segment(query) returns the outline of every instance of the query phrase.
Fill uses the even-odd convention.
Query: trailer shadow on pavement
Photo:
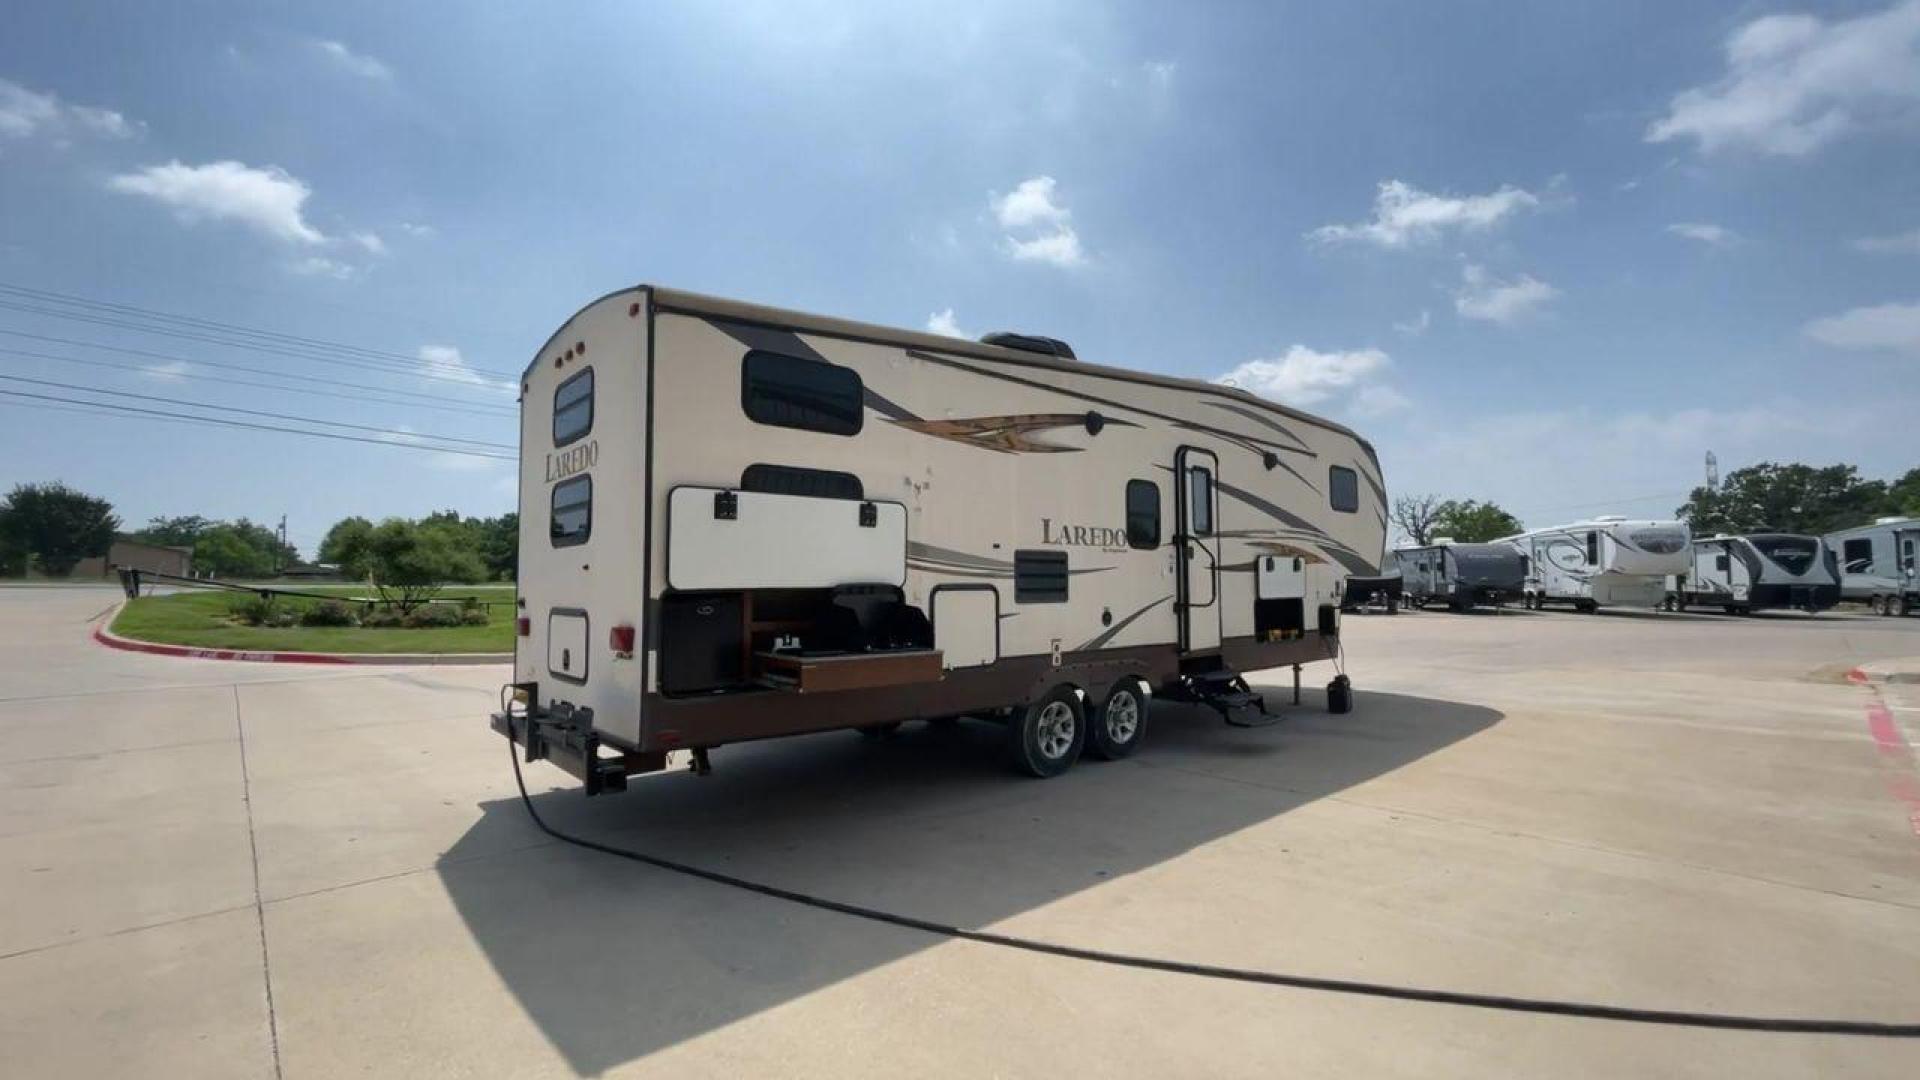
[[[1093,889],[1129,891],[1124,878],[1413,762],[1495,725],[1502,714],[1484,707],[1401,695],[1360,692],[1350,715],[1328,715],[1316,690],[1277,727],[1230,729],[1204,709],[1160,704],[1141,754],[1116,764],[1086,760],[1062,777],[1042,782],[1011,774],[1000,756],[1001,728],[991,724],[908,725],[891,738],[871,742],[846,731],[718,749],[708,778],[676,773],[638,779],[624,795],[588,800],[571,788],[533,795],[543,817],[568,833],[815,895],[970,927],[989,926],[1102,949],[1150,949],[1069,907],[1044,913],[1045,927],[1009,920]],[[587,1076],[750,1017],[873,969],[907,960],[941,940],[920,933],[783,902],[541,839],[516,797],[483,804],[481,818],[444,856],[438,872],[466,925],[509,990],[576,1072]],[[529,766],[530,791],[552,782],[554,772]],[[1208,909],[1206,897],[1188,897],[1186,912]],[[1289,690],[1273,685],[1268,702],[1287,702]],[[965,994],[947,987],[936,1000]],[[1019,963],[1070,963],[1031,957]]]

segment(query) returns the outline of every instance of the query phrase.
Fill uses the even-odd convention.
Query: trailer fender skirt
[[[535,826],[562,843],[779,900],[932,935],[1093,963],[1235,982],[1471,1008],[1658,1025],[1774,1033],[1808,1033],[1920,1040],[1920,1024],[1840,1019],[1773,1017],[1646,1008],[1576,1001],[1507,996],[1222,966],[1111,952],[962,927],[816,896],[565,833],[549,825],[539,814],[528,793],[514,742],[506,743],[520,797]]]

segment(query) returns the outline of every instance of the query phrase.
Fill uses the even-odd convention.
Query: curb
[[[111,632],[108,628],[123,606],[124,601],[99,619],[92,633],[93,639],[102,646],[123,651],[186,658],[267,663],[412,666],[417,665],[486,665],[511,663],[515,656],[511,653],[426,654],[324,653],[293,651],[224,649],[157,643],[122,637]]]
[[[1858,683],[1920,683],[1920,670],[1888,670],[1883,667],[1862,665],[1853,667],[1847,674],[1848,681]]]

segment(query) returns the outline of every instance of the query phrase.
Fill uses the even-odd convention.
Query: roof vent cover
[[[981,336],[982,343],[1029,352],[1054,356],[1066,359],[1077,359],[1071,347],[1064,341],[1050,337],[1003,332],[994,332]]]

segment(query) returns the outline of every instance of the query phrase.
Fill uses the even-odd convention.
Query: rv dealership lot
[[[1209,982],[946,942],[713,886],[555,844],[533,829],[515,798],[504,745],[484,724],[504,669],[321,669],[156,658],[99,649],[84,633],[113,592],[0,588],[0,1039],[11,1075],[273,1076],[398,1075],[1302,1075],[1622,1074],[1912,1076],[1914,1042],[1709,1031],[1498,1013]],[[648,777],[626,795],[587,802],[546,765],[529,773],[543,813],[561,827],[791,888],[1008,933],[1163,957],[1433,987],[1674,1009],[1920,1021],[1920,772],[1920,684],[1853,685],[1845,673],[1863,662],[1920,672],[1920,618],[1512,613],[1347,617],[1356,712],[1340,718],[1312,709],[1328,671],[1309,669],[1309,706],[1277,729],[1232,730],[1194,709],[1160,712],[1141,756],[1034,782],[1004,769],[992,727],[909,728],[880,744],[844,732],[717,751],[713,777]],[[1868,717],[1877,693],[1892,725]]]

